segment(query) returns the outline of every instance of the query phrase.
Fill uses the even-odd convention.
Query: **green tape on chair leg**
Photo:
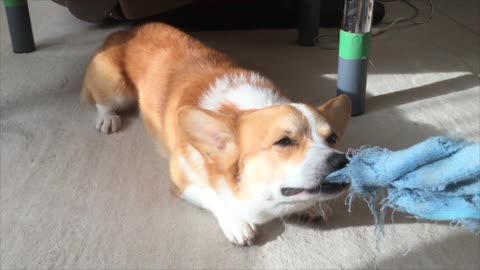
[[[370,44],[371,37],[370,33],[360,34],[352,33],[341,30],[340,31],[339,57],[348,60],[360,60],[369,58]]]
[[[14,7],[27,5],[27,0],[3,0],[5,7]]]

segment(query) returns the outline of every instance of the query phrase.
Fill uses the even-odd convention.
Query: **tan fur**
[[[102,47],[96,52],[87,69],[82,91],[82,98],[89,103],[111,104],[116,102],[115,98],[120,97],[124,98],[125,102],[136,100],[136,93],[131,82],[125,74],[123,67],[124,52],[125,44],[130,37],[131,32],[123,31],[111,34],[107,39]]]
[[[332,170],[327,158],[335,152],[325,139],[333,134],[341,136],[344,132],[350,116],[350,100],[344,96],[338,97],[317,108],[303,104],[290,103],[269,80],[256,73],[239,67],[225,55],[209,48],[181,31],[167,25],[156,23],[145,25],[130,31],[122,31],[111,34],[93,57],[87,69],[82,91],[83,100],[95,104],[98,111],[96,127],[104,133],[117,131],[121,124],[121,118],[114,112],[138,101],[145,125],[168,159],[173,193],[213,213],[226,237],[234,244],[250,245],[256,233],[255,224],[260,224],[279,216],[304,210],[323,199],[327,200],[336,196],[331,194],[320,195],[321,179]],[[293,141],[286,146],[278,142],[285,138]],[[285,194],[284,190],[295,189],[301,192]]]
[[[272,143],[281,138],[289,128],[309,126],[303,115],[289,106],[276,106],[268,110],[241,111],[235,105],[226,103],[218,110],[223,114],[209,112],[198,108],[200,98],[218,78],[227,75],[243,74],[247,78],[253,78],[253,72],[240,68],[225,55],[209,48],[182,32],[167,25],[155,23],[146,25],[130,31],[120,31],[109,36],[102,47],[97,51],[87,70],[82,93],[84,100],[92,103],[111,106],[115,109],[134,101],[138,102],[146,127],[158,143],[164,147],[170,160],[170,171],[175,193],[179,194],[190,184],[179,163],[179,158],[191,155],[188,149],[192,146],[199,149],[204,158],[209,177],[207,184],[217,188],[219,179],[225,180],[228,186],[239,196],[248,196],[248,191],[240,192],[241,188],[237,184],[239,167],[247,160],[254,157],[269,167],[281,166],[282,162],[297,163],[303,159],[310,142],[307,137],[308,130],[290,130],[298,144],[295,149],[273,150]],[[348,119],[336,119],[336,113],[329,113],[330,106],[337,110],[347,110],[345,101],[333,101],[318,109],[333,126],[338,135],[342,134]],[[209,138],[198,138],[196,133],[199,129],[213,137],[213,141],[208,145],[203,142]],[[253,84],[278,91],[267,79]],[[265,134],[260,141],[253,134]],[[222,156],[216,156],[216,151],[222,151]],[[198,124],[198,121],[205,118],[205,123]],[[199,173],[201,168],[191,168]],[[266,127],[265,122],[273,123]],[[268,148],[272,148],[268,151],[262,151]],[[216,123],[209,126],[207,123]]]
[[[342,95],[338,97],[327,102],[318,108],[318,111],[325,117],[329,124],[331,128],[331,132],[322,132],[320,133],[326,137],[333,132],[340,137],[344,133],[349,121],[351,113],[351,101],[346,95]]]
[[[82,94],[83,99],[92,103],[108,105],[115,105],[115,99],[119,97],[129,101],[134,100],[138,96],[139,105],[147,128],[160,144],[165,146],[169,155],[181,155],[187,142],[177,127],[176,120],[176,114],[179,108],[186,105],[197,106],[200,96],[217,77],[226,73],[250,73],[233,64],[231,60],[224,55],[206,47],[184,33],[172,27],[162,24],[149,24],[129,32],[124,31],[115,33],[109,36],[104,44],[96,53],[87,69]],[[185,178],[174,161],[171,165],[172,180],[180,190],[185,186]]]
[[[274,171],[279,174],[283,173],[284,164],[299,164],[304,157],[309,145],[308,134],[311,131],[304,129],[296,129],[296,127],[304,127],[307,125],[300,123],[307,121],[303,115],[291,107],[286,106],[275,106],[268,110],[261,110],[244,113],[239,120],[238,131],[239,143],[239,147],[243,149],[242,154],[239,158],[239,167],[241,168],[246,164],[248,160],[255,160],[261,168],[265,168],[265,171],[271,172]],[[242,187],[238,196],[242,198],[250,196],[250,193],[254,191],[258,185],[263,185],[262,181],[268,181],[276,178],[261,175],[259,171],[259,176],[257,180],[253,182],[246,181],[241,183]],[[288,136],[296,141],[296,146],[288,148],[278,148],[272,145],[285,136]],[[262,134],[260,141],[257,136],[251,136],[251,134]],[[264,123],[269,123],[268,127]]]

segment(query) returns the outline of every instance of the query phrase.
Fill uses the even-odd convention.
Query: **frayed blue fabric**
[[[425,141],[404,150],[392,151],[376,147],[364,147],[349,152],[350,162],[345,168],[329,175],[325,181],[339,183],[346,182],[351,183],[352,188],[350,196],[356,195],[366,200],[377,224],[383,232],[383,219],[386,207],[410,214],[420,219],[435,221],[449,221],[461,224],[468,230],[477,234],[480,233],[480,144],[473,144],[445,137],[433,137]],[[380,210],[375,209],[379,200]],[[387,194],[383,196],[381,190],[386,190]]]

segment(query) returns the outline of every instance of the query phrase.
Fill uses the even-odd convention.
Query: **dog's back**
[[[178,136],[173,129],[164,129],[164,126],[174,126],[174,120],[176,112],[182,105],[198,105],[199,98],[218,77],[227,73],[234,73],[243,72],[230,59],[223,54],[209,48],[182,32],[170,26],[159,23],[145,25],[130,31],[122,31],[111,34],[100,49],[96,53],[87,69],[82,94],[84,99],[96,105],[100,112],[97,121],[97,128],[105,133],[114,132],[120,127],[120,119],[111,115],[117,110],[138,101],[146,126],[153,136],[163,144],[174,145]]]

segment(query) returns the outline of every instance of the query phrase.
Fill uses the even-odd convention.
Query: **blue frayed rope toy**
[[[381,235],[383,228],[383,223],[386,207],[391,208],[395,210],[410,214],[420,219],[435,221],[444,221],[457,222],[470,231],[478,234],[480,230],[480,144],[474,144],[445,137],[433,137],[425,141],[403,150],[393,151],[376,147],[363,147],[357,150],[349,150],[350,163],[343,169],[329,175],[325,181],[336,183],[351,183],[351,190],[350,199],[354,195],[366,200],[374,216],[375,221]],[[378,200],[380,204],[378,211],[376,207]]]

